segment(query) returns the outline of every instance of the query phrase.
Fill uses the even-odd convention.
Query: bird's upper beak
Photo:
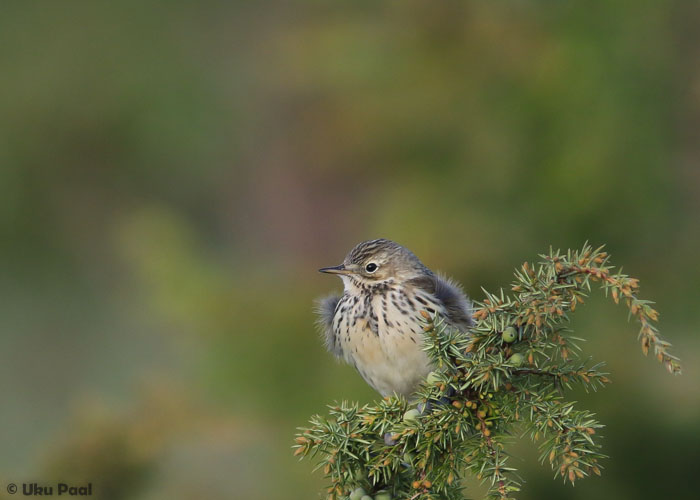
[[[327,267],[319,269],[319,272],[333,274],[347,275],[352,273],[352,271],[346,268],[344,264],[339,265],[331,267]]]

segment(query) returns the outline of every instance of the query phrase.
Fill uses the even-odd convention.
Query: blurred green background
[[[700,213],[700,3],[693,1],[594,1],[424,2],[399,0],[386,2],[183,2],[3,2],[0,17],[0,499],[9,481],[93,481],[97,499],[319,499],[324,480],[290,455],[294,429],[335,399],[370,401],[377,397],[350,368],[333,361],[313,328],[312,299],[341,287],[339,280],[316,273],[318,267],[337,264],[357,241],[382,236],[409,246],[427,265],[458,278],[473,297],[509,284],[514,267],[550,248],[606,243],[614,261],[641,280],[643,295],[657,301],[663,333],[684,361],[684,375],[674,378],[641,354],[624,309],[594,298],[578,312],[574,324],[594,358],[607,361],[614,384],[601,393],[573,395],[604,421],[605,474],[568,487],[555,480],[528,443],[514,443],[515,465],[527,480],[521,499],[620,499],[697,498],[694,478],[700,456],[699,217]]]

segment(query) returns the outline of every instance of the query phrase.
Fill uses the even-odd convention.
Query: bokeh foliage
[[[134,486],[123,498],[314,498],[322,483],[289,458],[288,439],[298,423],[333,399],[371,401],[377,397],[350,368],[337,365],[324,351],[313,329],[312,299],[340,285],[314,273],[319,266],[336,264],[357,241],[379,236],[395,239],[415,251],[427,265],[458,278],[473,297],[509,281],[512,267],[547,246],[572,247],[585,240],[602,241],[658,302],[662,328],[684,357],[686,372],[672,383],[632,358],[618,338],[625,313],[594,300],[573,327],[592,340],[586,349],[614,369],[614,384],[594,399],[576,395],[606,423],[607,474],[570,489],[555,484],[524,446],[522,498],[690,498],[695,492],[688,482],[700,442],[700,386],[698,382],[698,250],[700,82],[697,2],[660,2],[421,2],[412,0],[383,2],[16,2],[3,4],[0,25],[0,390],[0,478],[33,480],[60,474],[108,482],[115,476]],[[91,466],[106,464],[103,471],[56,466],[56,456],[81,446],[98,451],[142,432],[134,428],[149,400],[160,401],[162,429],[145,448],[122,446],[120,467],[87,458]],[[156,394],[174,394],[175,405],[142,393],[144,383]]]

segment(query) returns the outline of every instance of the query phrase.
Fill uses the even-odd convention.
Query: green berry
[[[518,333],[516,329],[514,327],[510,326],[505,329],[502,333],[502,340],[507,343],[511,343],[515,341],[518,337]]]
[[[420,412],[416,409],[411,409],[407,411],[404,414],[403,418],[404,422],[413,421],[417,421],[420,415]]]
[[[367,495],[365,495],[359,500],[373,500],[371,496]]]
[[[434,371],[431,371],[428,375],[426,379],[427,384],[431,385],[435,385],[437,383],[441,381],[441,379],[438,373]]]
[[[523,355],[519,353],[514,353],[509,359],[509,363],[514,366],[519,366],[523,364],[524,359]]]
[[[363,488],[359,487],[358,487],[349,496],[350,500],[360,500],[363,498],[362,497],[366,496],[366,492]]]
[[[390,493],[386,492],[381,492],[377,494],[376,494],[374,498],[374,500],[392,500],[392,497]]]

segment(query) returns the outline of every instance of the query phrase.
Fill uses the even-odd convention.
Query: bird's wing
[[[318,315],[317,324],[323,336],[326,349],[337,357],[342,356],[342,348],[336,340],[335,334],[333,330],[333,320],[340,297],[336,295],[331,295],[317,300],[315,311]]]
[[[472,306],[471,302],[458,284],[449,278],[431,273],[423,277],[412,280],[415,285],[429,292],[438,300],[442,303],[446,312],[446,321],[464,332],[473,326],[474,322],[472,318]]]
[[[472,317],[473,312],[471,302],[458,284],[449,278],[437,274],[435,277],[436,284],[435,293],[436,298],[442,302],[447,312],[448,320],[458,327],[465,329],[471,328],[474,324]]]

